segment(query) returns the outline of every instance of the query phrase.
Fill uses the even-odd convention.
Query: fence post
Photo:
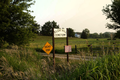
[[[64,47],[64,53],[65,51],[65,45]]]
[[[77,53],[77,46],[75,44],[75,53]]]
[[[90,52],[92,52],[92,43],[90,46]]]

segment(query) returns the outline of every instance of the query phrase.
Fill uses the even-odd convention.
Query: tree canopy
[[[75,33],[73,29],[72,28],[68,28],[68,37],[75,37]]]
[[[120,30],[118,30],[116,34],[115,32],[115,38],[119,38],[120,40]]]
[[[0,42],[3,41],[5,41],[9,43],[9,44],[13,44],[20,45],[27,44],[32,36],[33,36],[32,30],[33,26],[34,23],[35,25],[34,17],[29,13],[33,11],[28,10],[29,7],[34,4],[34,1],[32,0],[3,0],[1,1],[0,2]]]
[[[52,36],[52,28],[59,28],[59,25],[57,25],[57,22],[53,21],[51,22],[49,21],[45,23],[42,27],[42,29],[41,34],[45,36]]]
[[[114,34],[110,32],[106,32],[102,33],[98,33],[100,34],[96,33],[89,34],[89,38],[110,38],[110,34]]]
[[[86,39],[88,38],[90,32],[87,28],[83,30],[81,36],[81,38]]]
[[[32,27],[32,32],[34,33],[38,33],[36,34],[40,33],[40,25],[39,24],[35,22]]]
[[[103,11],[103,13],[108,17],[106,18],[112,20],[110,21],[114,23],[112,24],[107,23],[107,28],[112,29],[120,29],[120,0],[113,0],[112,3],[113,4],[109,4],[105,7],[104,7],[102,11]]]
[[[86,39],[87,39],[87,35],[84,30],[83,32],[82,30],[81,38]]]

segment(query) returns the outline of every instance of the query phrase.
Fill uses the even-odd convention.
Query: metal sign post
[[[66,44],[68,49],[67,56],[67,61],[69,64],[69,52],[71,52],[71,46],[68,46],[68,29],[62,29],[60,28],[56,29],[52,28],[52,32],[53,36],[52,36],[53,50],[53,66],[55,70],[55,49],[54,38],[61,38],[66,37]]]
[[[68,27],[67,29],[67,34],[66,41],[66,45],[68,45]],[[69,53],[67,51],[67,61],[69,64]]]
[[[53,45],[53,66],[55,70],[55,51],[54,38],[54,28],[52,28],[52,32],[53,34],[52,39],[53,43],[52,41]]]

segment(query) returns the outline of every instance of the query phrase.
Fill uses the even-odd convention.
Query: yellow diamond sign
[[[46,43],[42,49],[44,51],[49,55],[49,54],[53,48],[47,41]]]

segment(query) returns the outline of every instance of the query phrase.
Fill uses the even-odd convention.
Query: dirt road
[[[93,59],[94,61],[96,57],[86,56],[81,56],[77,54],[78,55],[69,55],[69,59],[82,60],[80,59],[84,60],[88,60]],[[67,54],[55,54],[55,58],[67,58]],[[53,57],[53,54],[51,52],[49,55],[45,53],[39,53],[43,56],[46,56]]]

